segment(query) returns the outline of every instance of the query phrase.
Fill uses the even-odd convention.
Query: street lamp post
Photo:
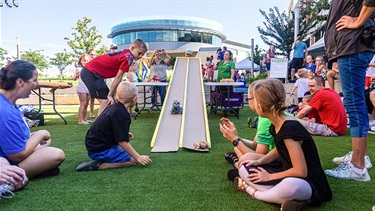
[[[299,32],[299,28],[300,16],[300,0],[297,0],[297,2],[294,9],[295,20],[294,27],[294,39],[298,36]]]

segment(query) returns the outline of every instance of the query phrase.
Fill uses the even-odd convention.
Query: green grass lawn
[[[67,158],[60,167],[61,171],[60,175],[48,178],[34,179],[21,191],[16,192],[12,199],[1,199],[0,204],[0,210],[279,210],[279,205],[270,204],[253,199],[248,195],[235,189],[233,183],[227,180],[226,172],[233,167],[224,158],[224,152],[233,151],[232,145],[222,137],[218,124],[222,114],[212,115],[209,118],[212,147],[208,153],[200,153],[181,149],[175,153],[151,153],[150,143],[159,114],[159,112],[153,111],[151,113],[143,112],[137,119],[132,121],[131,132],[135,135],[135,139],[131,141],[132,146],[141,154],[149,154],[154,162],[145,168],[139,165],[134,167],[91,172],[75,172],[76,165],[89,159],[85,151],[84,138],[89,126],[77,125],[77,107],[69,106],[57,106],[57,110],[68,120],[67,126],[57,115],[46,115],[47,125],[32,129],[32,131],[43,129],[50,131],[53,145],[64,150]],[[370,210],[375,203],[375,170],[370,168],[370,174],[373,180],[369,182],[346,181],[328,178],[333,194],[333,199],[329,202],[323,204],[319,209],[330,210]],[[351,148],[349,132],[345,136],[335,137],[314,137],[318,148],[323,168],[332,168],[338,166],[331,161],[333,157],[345,155]],[[240,136],[253,139],[255,133],[255,129],[247,127],[247,117],[256,115],[247,107],[241,110],[239,120],[232,116],[228,116],[237,126]],[[369,134],[369,156],[375,163],[375,135]],[[46,112],[51,109],[47,107]]]

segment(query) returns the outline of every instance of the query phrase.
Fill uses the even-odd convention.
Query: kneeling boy
[[[86,171],[125,167],[137,165],[136,163],[146,166],[152,162],[149,156],[145,155],[139,155],[128,142],[134,137],[129,131],[131,122],[130,114],[128,112],[127,108],[134,106],[136,102],[138,89],[135,85],[128,82],[123,82],[118,86],[116,95],[118,102],[107,107],[91,126],[86,135],[85,143],[88,155],[94,161],[85,162],[79,165],[76,169],[76,171]]]

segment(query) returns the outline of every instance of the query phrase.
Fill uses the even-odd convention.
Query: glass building
[[[226,36],[223,33],[223,27],[220,23],[206,19],[191,17],[149,17],[134,19],[128,19],[114,25],[111,29],[111,34],[108,35],[108,38],[112,38],[114,43],[119,46],[120,49],[128,48],[132,41],[139,38],[143,40],[149,44],[149,50],[157,49],[176,50],[182,50],[190,49],[194,51],[198,51],[200,47],[221,47],[224,40],[226,40]]]

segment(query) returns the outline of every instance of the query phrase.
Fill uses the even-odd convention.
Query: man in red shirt
[[[347,116],[340,97],[334,90],[325,87],[325,82],[322,76],[316,75],[309,80],[308,84],[310,92],[313,96],[309,104],[304,107],[296,116],[296,118],[302,118],[310,111],[314,108],[316,109],[321,119],[321,124],[304,120],[299,120],[312,135],[332,136],[336,136],[345,134],[347,127]]]
[[[100,103],[100,107],[98,113],[99,116],[107,105],[115,102],[115,95],[118,84],[122,81],[123,76],[125,72],[128,72],[130,66],[134,61],[138,60],[146,53],[147,49],[147,45],[142,39],[137,39],[132,42],[129,49],[109,54],[106,54],[96,57],[88,63],[86,65],[81,71],[81,77],[88,89],[92,98],[96,98]],[[115,78],[110,89],[107,86],[104,79],[116,77]]]

